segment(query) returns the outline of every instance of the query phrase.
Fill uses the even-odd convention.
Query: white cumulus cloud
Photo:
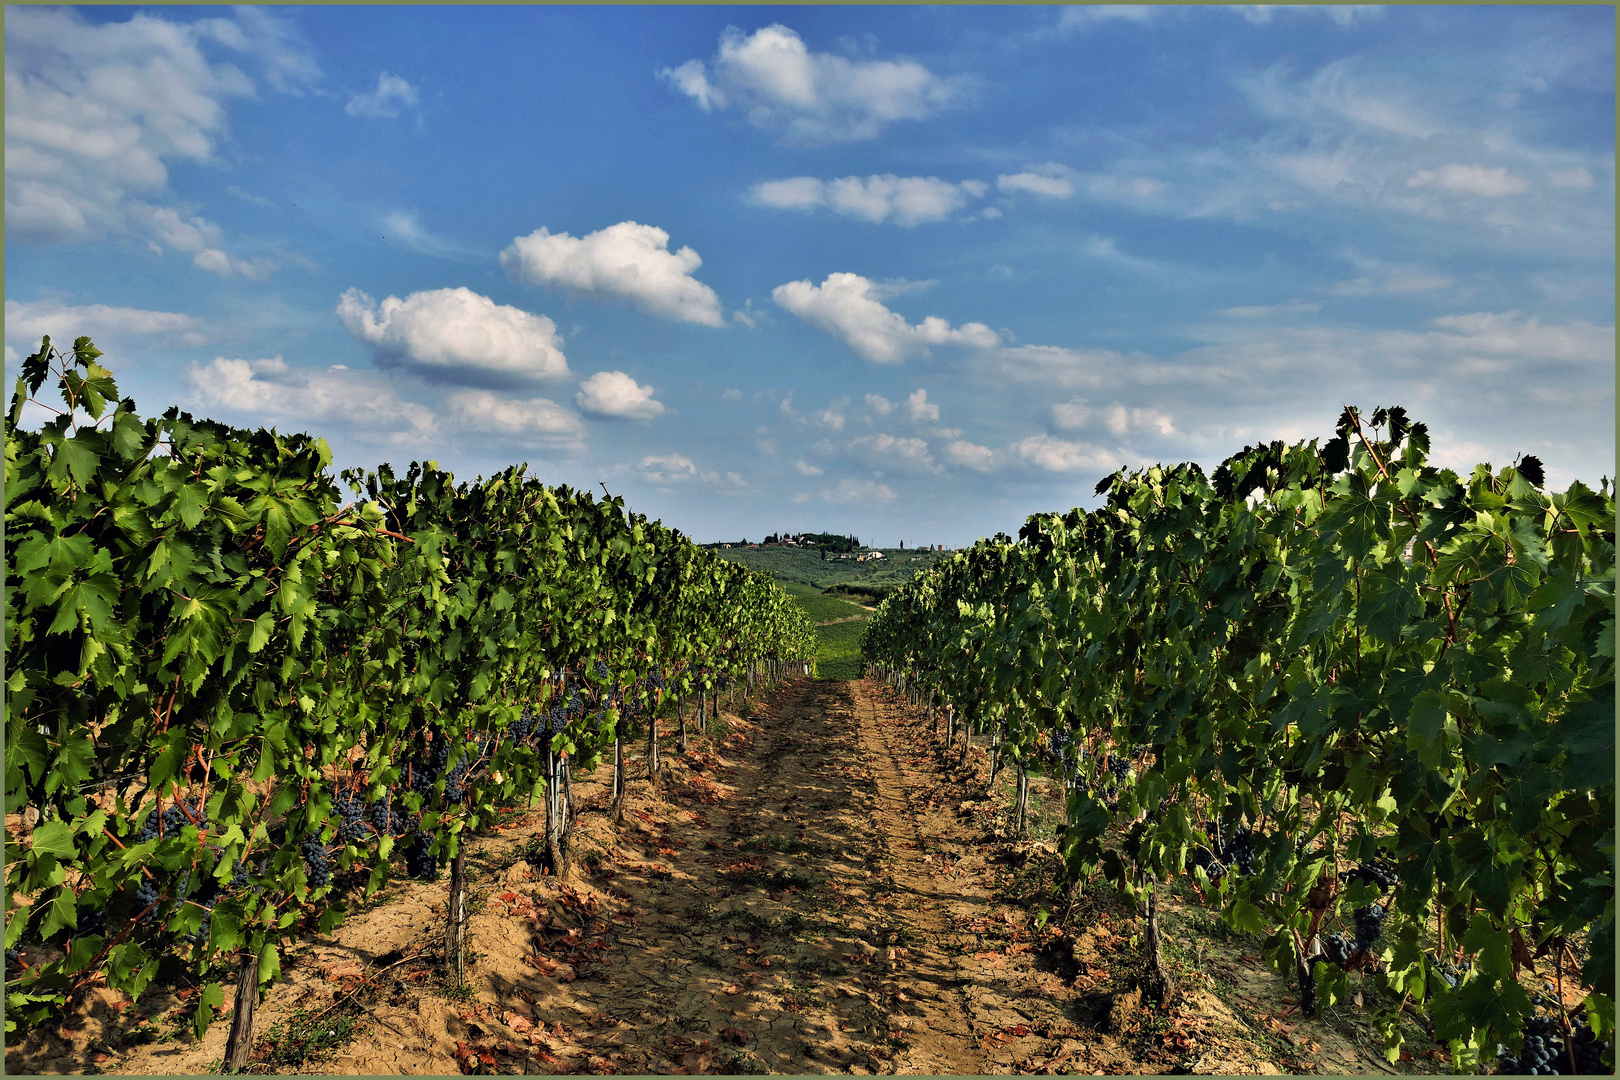
[[[680,92],[692,98],[705,110],[737,108],[756,127],[781,133],[795,142],[821,143],[861,141],[875,138],[894,121],[926,119],[966,97],[967,82],[935,76],[925,66],[910,60],[853,59],[833,54],[812,52],[794,30],[775,23],[749,34],[728,26],[720,37],[718,53],[708,66],[697,58],[658,72]]]
[[[926,420],[937,421],[941,418],[939,405],[927,402],[927,389],[920,388],[908,396],[906,403],[907,414],[910,419],[916,422],[921,422]]]
[[[348,115],[367,118],[393,118],[399,116],[400,106],[416,106],[419,100],[419,89],[398,76],[384,72],[380,73],[376,88],[368,93],[352,95],[344,109]]]
[[[992,348],[1000,338],[983,323],[967,323],[954,328],[944,319],[932,315],[915,325],[907,323],[903,316],[887,308],[878,298],[885,293],[881,286],[857,274],[840,272],[831,274],[819,287],[806,280],[786,283],[773,289],[772,300],[807,324],[837,337],[859,356],[877,364],[898,363],[912,357],[929,355],[930,346],[951,344],[979,348]]]
[[[795,463],[795,467],[803,476],[817,476],[823,474],[823,470],[816,466],[810,464],[799,458]]]
[[[882,416],[888,415],[895,406],[883,396],[876,394],[866,394],[863,399],[867,407],[876,414]]]
[[[949,463],[966,467],[981,472],[990,472],[1000,464],[1001,455],[991,448],[960,439],[956,439],[948,443],[945,448],[945,457]]]
[[[847,396],[831,400],[827,408],[819,413],[813,414],[812,418],[816,423],[835,431],[842,430],[846,419],[845,412],[851,400]]]
[[[575,400],[580,410],[597,416],[615,418],[650,419],[665,412],[665,406],[653,398],[654,388],[650,385],[638,385],[633,377],[618,371],[603,371],[583,381]]]
[[[435,435],[440,428],[430,408],[402,398],[384,374],[333,366],[325,369],[293,368],[279,356],[254,360],[219,357],[205,364],[193,364],[186,373],[193,401],[203,409],[237,414],[255,423],[307,425],[322,422],[341,423],[346,430],[369,438],[395,442]]]
[[[447,400],[450,414],[463,431],[497,434],[531,446],[560,451],[576,452],[584,448],[584,425],[578,416],[562,406],[546,398],[517,399],[487,390],[462,390],[451,394]]]
[[[753,199],[757,204],[777,208],[806,210],[825,208],[842,216],[876,224],[888,221],[904,227],[944,220],[989,190],[984,183],[972,180],[954,183],[935,177],[903,177],[885,174],[824,180],[812,177],[798,177],[760,183],[753,190]]]
[[[850,448],[853,455],[868,464],[886,467],[898,467],[910,470],[932,472],[936,466],[926,441],[916,438],[903,438],[881,433],[859,437],[851,441]]]
[[[1102,473],[1112,472],[1121,464],[1112,454],[1101,448],[1064,440],[1047,435],[1034,435],[1015,443],[1012,449],[1018,457],[1046,471],[1055,472],[1095,471]]]
[[[1433,187],[1448,194],[1462,196],[1497,197],[1523,193],[1531,189],[1527,180],[1513,175],[1504,167],[1489,167],[1451,163],[1435,169],[1418,169],[1406,182],[1410,188]]]
[[[600,297],[628,300],[646,312],[662,318],[719,327],[726,324],[715,292],[691,276],[703,262],[690,246],[668,251],[669,233],[655,226],[625,221],[577,238],[565,232],[553,234],[543,227],[525,237],[517,237],[500,255],[501,264],[514,279]]]
[[[414,292],[402,300],[390,295],[379,304],[356,287],[344,293],[335,311],[351,334],[372,349],[379,367],[398,367],[435,381],[508,385],[543,380],[560,380],[570,375],[553,320],[499,304],[465,287]]]

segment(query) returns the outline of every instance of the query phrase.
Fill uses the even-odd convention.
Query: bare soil
[[[1294,991],[1264,968],[1255,939],[1220,933],[1191,893],[1169,900],[1160,912],[1181,991],[1162,1007],[1140,994],[1142,918],[1109,891],[1085,893],[1067,909],[1054,898],[1055,850],[1039,838],[1062,813],[1058,796],[1034,779],[1032,837],[1011,838],[1006,826],[1007,771],[987,794],[989,755],[975,746],[963,768],[925,719],[879,683],[793,679],[733,711],[679,754],[665,719],[661,776],[649,780],[644,758],[632,759],[623,823],[611,820],[608,770],[577,778],[573,871],[565,882],[535,870],[544,813],[526,812],[471,842],[468,859],[473,888],[468,985],[457,990],[444,978],[441,961],[447,882],[398,881],[352,911],[343,927],[284,949],[283,975],[258,1006],[256,1072],[596,1074],[1162,1074],[1436,1072],[1440,1059],[1386,1065],[1369,1021],[1353,1013],[1302,1021],[1292,1014]],[[63,1031],[34,1032],[5,1050],[8,1073],[200,1074],[220,1069],[229,1021],[218,1020],[200,1042],[188,1030],[196,988],[153,988],[135,1005],[103,989]]]

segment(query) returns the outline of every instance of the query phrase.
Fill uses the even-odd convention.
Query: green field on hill
[[[859,678],[861,671],[859,643],[871,608],[877,602],[874,596],[862,596],[857,603],[843,596],[825,595],[824,590],[834,588],[871,589],[874,594],[903,583],[941,558],[949,558],[950,552],[928,552],[909,549],[882,549],[885,558],[858,563],[851,559],[822,559],[818,550],[779,546],[751,548],[737,547],[712,549],[723,558],[772,574],[785,592],[795,597],[817,627],[819,641],[816,659],[818,679],[845,680]]]
[[[817,655],[816,668],[818,678],[825,680],[854,680],[861,676],[860,640],[867,622],[866,618],[856,621],[844,622],[818,626],[819,645]]]
[[[830,556],[823,562],[818,551],[782,546],[743,548],[735,547],[713,549],[717,555],[748,567],[770,573],[782,582],[791,582],[823,590],[838,585],[892,586],[904,583],[920,570],[930,567],[935,561],[951,556],[950,552],[927,552],[908,549],[881,549],[884,559],[858,563],[853,559],[836,559]]]
[[[795,597],[814,623],[820,624],[832,621],[853,618],[866,618],[870,613],[867,608],[836,596],[820,595]]]

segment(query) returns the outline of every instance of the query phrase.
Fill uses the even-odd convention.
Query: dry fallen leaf
[[[744,988],[739,984],[734,983],[723,986],[723,992],[729,995],[735,995],[741,993]]]

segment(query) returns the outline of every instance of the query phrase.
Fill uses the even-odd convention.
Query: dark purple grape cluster
[[[1364,881],[1377,887],[1381,896],[1390,888],[1397,884],[1398,878],[1393,866],[1381,861],[1375,860],[1357,867],[1344,875],[1343,880],[1347,883],[1354,883],[1358,881]]]
[[[1236,828],[1222,850],[1222,859],[1228,866],[1236,869],[1241,875],[1248,876],[1254,872],[1255,851],[1253,833],[1246,824]]]
[[[142,913],[139,920],[141,924],[151,923],[158,915],[158,903],[160,899],[160,894],[155,884],[148,878],[143,875],[136,888],[134,904],[136,911]]]
[[[537,725],[537,718],[531,706],[525,705],[520,717],[509,726],[508,734],[515,745],[521,745],[535,732]]]
[[[1448,960],[1442,960],[1435,951],[1431,950],[1426,954],[1430,973],[1438,980],[1445,983],[1449,988],[1454,989],[1459,985],[1465,975],[1471,968],[1471,961],[1465,960],[1459,964],[1455,964]],[[1432,996],[1433,987],[1426,988],[1425,997]]]
[[[1385,912],[1385,908],[1375,903],[1356,909],[1353,914],[1355,925],[1355,944],[1358,949],[1368,949],[1379,940],[1382,934]]]
[[[1609,1052],[1611,1045],[1610,1040],[1598,1041],[1583,1015],[1572,1026],[1573,1041],[1578,1075],[1611,1075],[1615,1072],[1613,1066],[1604,1064],[1604,1056]]]
[[[1247,825],[1239,825],[1223,840],[1223,832],[1218,822],[1204,821],[1201,828],[1211,837],[1211,846],[1198,848],[1189,859],[1189,867],[1202,867],[1213,882],[1235,871],[1244,876],[1252,874],[1255,854],[1252,833]]]
[[[1210,848],[1200,846],[1191,856],[1188,861],[1190,868],[1202,868],[1212,883],[1217,882],[1228,874],[1228,869],[1224,863]]]
[[[405,824],[401,816],[392,807],[393,788],[386,788],[381,798],[372,804],[370,808],[372,823],[381,835],[400,836],[405,830]]]
[[[429,832],[418,830],[413,836],[410,844],[405,851],[405,857],[408,873],[415,879],[432,882],[437,876],[437,859],[431,852],[434,839]]]
[[[156,807],[149,811],[137,838],[137,843],[175,835],[186,825],[194,823],[205,828],[209,820],[205,809],[201,807],[196,799],[189,799],[184,810],[177,804],[160,811]]]
[[[1053,731],[1051,739],[1044,753],[1045,759],[1054,769],[1071,786],[1078,780],[1080,764],[1085,760],[1085,750],[1074,737],[1072,730],[1065,729]]]
[[[356,792],[344,791],[338,793],[333,802],[333,809],[340,821],[338,837],[342,843],[357,843],[362,841],[370,834],[365,821],[366,806]]]
[[[1328,961],[1338,966],[1344,966],[1355,949],[1354,941],[1348,936],[1342,933],[1322,934],[1321,941],[1324,955]]]
[[[1497,1075],[1564,1075],[1569,1069],[1570,1063],[1559,1024],[1551,1016],[1535,1016],[1528,1021],[1524,1032],[1521,1050],[1516,1055],[1504,1048],[1499,1051]],[[1598,1042],[1583,1016],[1572,1025],[1576,1075],[1604,1075],[1613,1073],[1613,1067],[1603,1064],[1603,1057],[1609,1048],[1610,1042]]]
[[[449,767],[451,749],[448,738],[441,733],[439,737],[433,739],[424,753],[411,762],[411,789],[425,798],[430,796],[436,781]]]
[[[445,799],[450,802],[460,802],[465,794],[465,783],[468,765],[468,758],[464,751],[457,761],[456,765],[447,771],[445,775]]]
[[[233,890],[247,887],[250,882],[249,872],[244,861],[238,860],[234,868],[233,875],[227,887]]]
[[[76,931],[76,936],[104,936],[106,925],[106,909],[104,905],[93,907],[79,916]]]
[[[304,839],[301,845],[301,850],[305,860],[307,881],[310,888],[319,888],[325,886],[331,879],[331,866],[329,857],[318,834],[312,834]]]

